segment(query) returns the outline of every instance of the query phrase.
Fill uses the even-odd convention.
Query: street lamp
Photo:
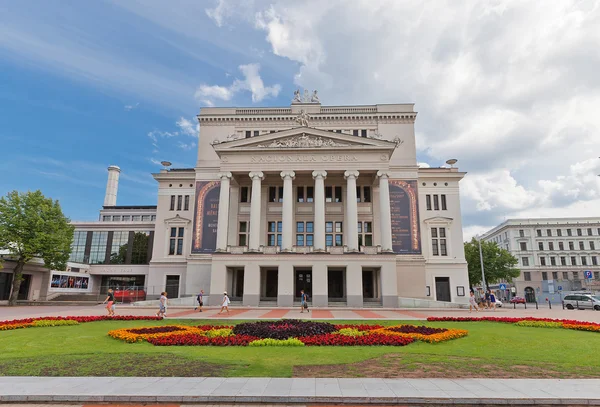
[[[482,278],[482,283],[485,292],[485,290],[487,286],[485,278],[484,265],[482,252],[481,239],[481,238],[478,234],[477,238],[479,245],[480,262],[481,266]]]

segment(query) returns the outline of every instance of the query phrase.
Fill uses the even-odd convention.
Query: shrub
[[[361,331],[357,329],[351,328],[342,328],[335,332],[337,334],[354,337],[361,336],[369,334],[369,332],[367,331]]]
[[[384,328],[390,331],[401,333],[415,334],[426,335],[431,335],[440,333],[448,331],[447,329],[441,328],[433,328],[424,326],[404,325],[398,325],[400,326],[395,326],[387,328]]]
[[[305,346],[305,344],[300,340],[296,338],[290,338],[283,340],[267,338],[265,339],[254,340],[247,345],[254,347],[267,346]]]
[[[554,328],[562,328],[563,324],[560,322],[538,321],[533,321],[524,320],[517,322],[514,324],[518,326],[529,327],[533,327]]]
[[[414,342],[414,339],[405,336],[395,335],[388,335],[376,333],[371,333],[367,335],[355,337],[333,334],[329,334],[299,338],[306,346],[404,346]]]
[[[246,346],[251,342],[259,338],[245,335],[238,335],[234,336],[207,338],[209,337],[190,333],[185,333],[183,334],[173,334],[161,337],[152,337],[148,338],[148,342],[156,346]]]
[[[385,327],[381,325],[371,324],[336,324],[338,325],[334,325],[337,331],[346,328],[356,329],[360,331],[369,331],[383,328]]]
[[[335,326],[329,323],[323,322],[318,322],[294,320],[282,320],[280,321],[263,321],[243,323],[236,325],[233,329],[234,335],[244,335],[253,336],[264,339],[266,338],[277,339],[286,339],[292,337],[300,337],[321,335],[336,332]]]
[[[206,336],[210,338],[219,337],[228,337],[233,335],[232,330],[233,329],[227,328],[222,328],[220,329],[213,329],[206,331]]]

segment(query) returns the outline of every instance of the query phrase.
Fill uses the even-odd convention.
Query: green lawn
[[[438,344],[417,342],[404,347],[306,347],[296,348],[200,347],[156,347],[147,343],[128,344],[108,337],[107,332],[112,329],[171,324],[198,324],[198,321],[182,320],[162,321],[112,321],[85,323],[74,326],[20,329],[0,332],[0,375],[81,376],[192,376],[355,377],[600,377],[596,353],[600,346],[600,334],[560,329],[518,327],[508,324],[485,322],[470,323],[446,322],[406,322],[438,327],[466,329],[470,332],[468,337]],[[215,321],[211,324],[231,324],[239,321]],[[371,321],[387,325],[402,321]]]

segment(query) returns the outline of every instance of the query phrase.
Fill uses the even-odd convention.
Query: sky
[[[160,160],[170,160],[175,167],[194,167],[198,138],[196,115],[203,106],[289,106],[295,88],[318,89],[323,105],[394,103],[415,103],[417,152],[420,165],[442,166],[448,158],[457,158],[459,169],[468,173],[461,182],[461,202],[465,239],[494,227],[508,218],[535,217],[600,216],[600,0],[415,1],[393,0],[193,0],[61,1],[0,0],[0,179],[0,193],[41,189],[45,195],[60,200],[64,212],[73,220],[96,220],[104,198],[108,164],[121,166],[118,205],[155,205],[157,189],[151,174],[161,169]]]

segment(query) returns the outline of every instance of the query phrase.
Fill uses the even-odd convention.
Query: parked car
[[[572,294],[564,297],[563,302],[567,309],[576,309],[574,308],[583,309],[592,309],[600,311],[600,296],[596,296],[589,294]]]
[[[524,304],[526,303],[526,299],[523,297],[514,296],[510,301],[511,304],[515,304],[513,303],[520,304]]]
[[[117,302],[121,302],[125,303],[139,301],[145,301],[146,297],[146,291],[141,287],[137,287],[132,287],[122,288],[116,288],[114,292],[115,299]]]

